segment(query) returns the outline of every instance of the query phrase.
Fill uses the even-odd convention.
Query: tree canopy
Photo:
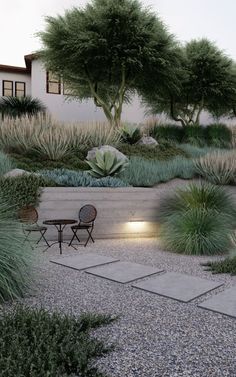
[[[236,114],[236,70],[233,61],[220,50],[216,46],[216,45],[205,38],[200,40],[192,40],[183,47],[182,51],[181,68],[178,72],[178,77],[180,85],[177,91],[170,91],[160,94],[158,91],[158,83],[156,78],[151,89],[144,91],[145,102],[153,114],[154,113],[165,112],[173,119],[182,123],[183,126],[189,124],[199,124],[200,113],[205,110],[218,117],[223,115]],[[157,87],[155,91],[155,82]]]
[[[84,8],[74,8],[65,12],[64,16],[46,17],[46,29],[39,34],[44,47],[40,53],[48,70],[62,76],[67,86],[80,100],[87,98],[93,98],[96,105],[102,108],[109,122],[114,125],[119,125],[121,116],[123,102],[128,101],[137,89],[140,92],[148,87],[154,76],[156,80],[155,93],[164,93],[177,90],[178,84],[176,72],[179,66],[179,48],[175,40],[158,17],[148,9],[142,7],[141,3],[136,0],[94,0]]]

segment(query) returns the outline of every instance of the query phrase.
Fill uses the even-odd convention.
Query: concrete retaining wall
[[[164,193],[164,189],[124,188],[80,188],[55,187],[51,188],[45,188],[42,190],[41,201],[39,208],[39,220],[63,218],[74,219],[78,219],[78,212],[81,207],[86,204],[92,204],[97,208],[98,214],[95,225],[94,234],[96,238],[113,238],[136,237],[155,237],[158,233],[157,210],[159,199]],[[48,237],[53,240],[56,236],[56,232],[53,226],[48,226]],[[65,229],[65,237],[71,237],[70,226]]]

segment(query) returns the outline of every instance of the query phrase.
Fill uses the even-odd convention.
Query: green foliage
[[[66,169],[57,169],[51,170],[40,171],[40,174],[46,179],[52,181],[61,186],[72,187],[81,187],[79,186],[86,187],[124,187],[129,185],[120,179],[115,177],[110,177],[110,176],[97,179],[93,177],[87,172],[78,172]]]
[[[120,140],[122,143],[126,143],[132,145],[139,141],[141,137],[141,132],[139,127],[127,124],[125,124],[119,131],[121,136]]]
[[[181,144],[177,146],[186,153],[189,157],[194,158],[198,158],[207,154],[208,153],[215,151],[215,149],[211,147],[200,147],[195,145],[189,144]]]
[[[5,116],[15,118],[25,116],[25,115],[30,116],[34,116],[40,113],[41,113],[45,112],[46,108],[40,100],[36,98],[31,98],[30,96],[27,96],[23,97],[2,97],[0,100],[0,112],[4,118]]]
[[[209,262],[202,264],[203,266],[207,267],[206,271],[212,271],[213,274],[225,273],[229,273],[232,275],[236,275],[236,256],[232,257],[228,257],[223,260],[217,261]]]
[[[157,16],[148,9],[144,9],[137,0],[123,0],[116,3],[112,0],[94,0],[82,8],[73,8],[65,12],[64,16],[46,17],[46,30],[40,33],[41,40],[44,48],[40,55],[44,60],[47,67],[56,74],[62,75],[70,90],[81,99],[88,98],[93,98],[97,106],[101,107],[110,123],[119,125],[122,107],[124,101],[128,102],[135,89],[144,86],[149,86],[153,77],[157,78],[159,91],[163,88],[170,90],[176,81],[174,73],[177,65],[179,64],[176,43]],[[81,34],[84,38],[76,38]]]
[[[16,208],[20,208],[26,205],[32,205],[37,206],[40,194],[39,188],[42,187],[54,186],[57,185],[53,182],[45,179],[40,176],[32,175],[23,175],[18,177],[0,178],[0,191],[7,200],[9,204]]]
[[[122,160],[117,158],[115,154],[109,151],[103,152],[98,151],[97,150],[95,159],[90,161],[87,161],[87,163],[91,169],[89,172],[93,177],[98,178],[117,175],[123,171],[127,165],[128,164],[126,160]]]
[[[138,145],[134,145],[122,144],[118,146],[119,151],[120,151],[124,154],[129,157],[133,156],[136,157],[141,157],[146,159],[155,160],[164,160],[171,159],[174,157],[179,156],[188,157],[188,154],[179,147],[176,147],[175,145],[168,143],[165,142],[160,144],[156,146]]]
[[[191,40],[182,48],[181,67],[177,72],[177,77],[179,84],[177,90],[171,90],[160,93],[158,89],[158,79],[151,77],[152,83],[144,92],[145,105],[149,107],[151,114],[155,115],[164,112],[174,120],[180,122],[183,126],[190,125],[199,125],[201,113],[206,110],[214,116],[219,116],[232,114],[235,108],[236,96],[236,72],[233,61],[213,43],[207,39]]]
[[[174,178],[192,179],[195,175],[195,171],[193,161],[189,159],[182,157],[176,157],[175,159],[164,161],[153,161],[142,159],[144,158],[132,157],[128,166],[125,170],[120,176],[122,180],[126,181],[129,185],[140,187],[151,187],[157,184],[162,182],[166,182]]]
[[[18,307],[11,312],[2,314],[0,321],[0,376],[3,377],[37,377],[41,376],[60,377],[72,376],[91,377],[106,377],[103,373],[99,372],[97,368],[94,364],[95,359],[104,355],[112,349],[108,347],[101,341],[97,340],[94,336],[89,336],[92,330],[111,323],[114,320],[109,316],[90,314],[84,314],[77,318],[73,316],[63,315],[56,313],[50,314],[46,311],[42,309],[41,310]]]
[[[201,126],[192,125],[188,125],[184,127],[184,142],[187,143],[198,146],[205,146],[207,142],[206,128],[205,128]]]
[[[184,135],[184,128],[181,127],[176,125],[164,125],[154,124],[154,125],[150,130],[150,135],[156,139],[159,143],[164,141],[165,142],[170,142],[181,143],[183,139]]]
[[[207,184],[200,185],[191,185],[187,188],[177,190],[173,196],[168,196],[161,201],[158,212],[161,224],[161,230],[160,235],[163,246],[172,251],[192,255],[212,255],[228,251],[232,247],[231,238],[234,229],[236,208],[233,203],[233,199],[221,188]]]
[[[88,166],[86,162],[82,160],[84,158],[84,154],[74,151],[69,154],[58,161],[54,161],[42,158],[35,152],[30,151],[23,155],[18,153],[14,153],[8,154],[16,167],[24,170],[29,171],[35,172],[42,169],[64,169],[83,170],[87,170]]]
[[[223,185],[232,184],[236,184],[236,154],[235,149],[231,151],[217,151],[207,154],[200,158],[195,161],[195,167],[198,174],[208,181],[215,184]]]
[[[209,145],[219,148],[229,148],[231,144],[232,140],[232,132],[226,125],[222,124],[211,124],[206,127],[206,137]]]
[[[7,155],[0,151],[0,177],[2,176],[14,168],[14,164],[13,162]]]
[[[28,243],[24,243],[25,237],[23,233],[21,224],[15,219],[15,207],[10,207],[8,202],[1,190],[0,201],[0,302],[17,298],[22,297],[29,288],[31,279],[31,259],[32,251]],[[2,373],[1,365],[0,367],[0,373]],[[0,338],[0,345],[2,341]]]

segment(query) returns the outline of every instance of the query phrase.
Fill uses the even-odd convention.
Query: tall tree
[[[180,85],[177,91],[168,91],[163,94],[156,90],[154,85],[144,93],[145,101],[147,106],[153,114],[162,112],[166,113],[174,120],[180,122],[184,126],[190,124],[198,125],[202,111],[204,110],[209,112],[214,116],[226,115],[235,110],[236,98],[236,76],[233,61],[220,50],[211,42],[205,39],[194,40],[186,44],[182,51],[182,68],[178,72]]]
[[[148,9],[143,8],[138,0],[120,0],[116,2],[112,0],[94,0],[84,8],[74,8],[65,12],[64,16],[46,17],[46,30],[39,34],[44,47],[40,53],[47,68],[57,74],[62,76],[70,90],[81,100],[85,98],[93,98],[96,105],[102,108],[107,118],[112,125],[119,125],[121,117],[123,103],[129,101],[134,92],[154,75],[158,81],[159,88],[173,87],[176,85],[175,70],[179,63],[179,55],[174,38],[167,31],[160,19]]]

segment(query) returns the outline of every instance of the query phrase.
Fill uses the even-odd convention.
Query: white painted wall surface
[[[66,96],[62,94],[52,94],[46,93],[46,72],[43,66],[39,60],[32,60],[32,71],[31,75],[32,85],[32,96],[40,99],[47,107],[49,112],[57,119],[68,122],[85,121],[102,121],[106,120],[103,111],[95,106],[92,100],[80,102],[75,100],[70,101],[66,100]],[[134,98],[132,104],[128,105],[124,105],[124,110],[122,115],[122,119],[129,122],[136,123],[142,122],[144,117],[144,112],[141,108],[138,98]]]
[[[15,81],[25,82],[26,84],[26,95],[31,95],[31,78],[29,74],[19,73],[14,73],[4,72],[0,71],[0,95],[1,97],[3,93],[2,90],[2,84],[3,80],[6,80],[13,81],[13,88],[15,88]]]

